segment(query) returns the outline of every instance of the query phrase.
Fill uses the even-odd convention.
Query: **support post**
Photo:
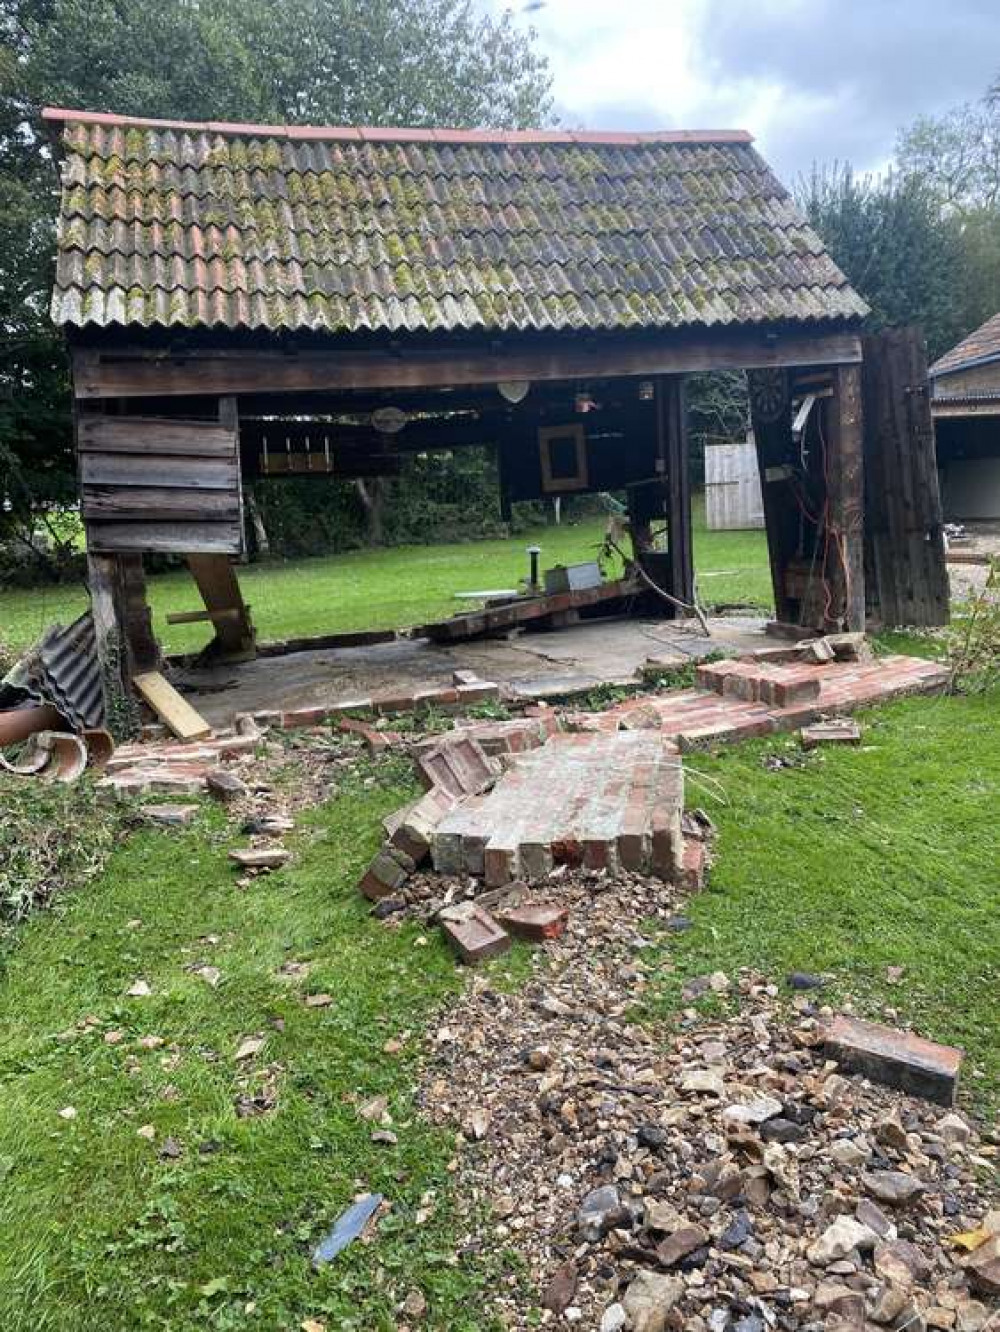
[[[671,595],[690,605],[695,601],[691,501],[684,378],[680,376],[661,377],[657,387],[657,415],[661,457],[665,454],[668,486],[667,514],[668,520],[668,553]]]
[[[829,503],[829,532],[834,546],[828,571],[829,581],[839,594],[833,602],[841,608],[845,629],[862,632],[865,627],[864,530],[864,486],[861,367],[852,364],[834,367],[833,376],[833,395],[829,402],[829,431],[826,475]]]
[[[139,713],[131,689],[131,679],[137,673],[157,669],[161,657],[152,630],[151,619],[146,599],[142,557],[138,554],[115,555],[90,552],[88,556],[88,578],[97,652],[101,673],[106,726],[117,740],[127,739],[139,732]]]
[[[243,600],[238,578],[230,557],[222,555],[188,554],[186,561],[204,602],[215,631],[215,638],[209,647],[226,660],[247,660],[255,655],[256,634],[250,616],[250,609]]]
[[[788,374],[784,369],[748,373],[752,426],[761,485],[776,621],[790,625],[798,616],[788,592],[786,574],[796,553],[799,534],[799,520],[790,485],[795,460]]]

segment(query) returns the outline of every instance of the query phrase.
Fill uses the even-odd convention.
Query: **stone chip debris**
[[[648,984],[644,950],[681,905],[682,889],[653,876],[577,871],[564,871],[544,889],[570,911],[566,931],[536,952],[533,977],[516,993],[500,991],[478,972],[432,1037],[419,1101],[428,1117],[460,1132],[456,1190],[464,1221],[461,1251],[515,1249],[553,1326],[648,1332],[861,1332],[861,1328],[935,1332],[990,1332],[997,1314],[1000,1207],[996,1187],[997,1148],[961,1113],[847,1073],[826,1055],[825,1038],[833,1019],[820,990],[799,992],[750,970],[704,978],[693,994],[726,993],[733,1012],[724,1018],[685,1008],[672,1032],[630,1019]],[[510,1330],[535,1327],[528,1297],[503,1282],[494,1289],[491,1309]],[[470,1104],[484,1113],[482,1139],[467,1131]],[[977,1247],[966,1253],[954,1237],[974,1234]]]

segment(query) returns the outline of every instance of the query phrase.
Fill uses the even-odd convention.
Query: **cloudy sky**
[[[890,157],[898,128],[922,114],[939,112],[980,95],[1000,70],[1000,0],[549,0],[534,12],[524,12],[532,0],[491,0],[495,9],[514,8],[519,26],[533,25],[552,66],[558,111],[565,125],[592,128],[746,128],[755,134],[761,151],[787,180],[808,169],[814,161],[847,160],[860,169],[878,169]]]

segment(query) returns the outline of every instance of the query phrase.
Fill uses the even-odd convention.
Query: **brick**
[[[825,744],[860,744],[862,736],[860,725],[851,719],[838,719],[814,723],[801,729],[800,736],[803,748],[812,749]]]
[[[472,685],[480,683],[480,678],[475,671],[466,669],[455,669],[452,675],[452,682],[454,686]]]
[[[458,702],[463,705],[472,704],[479,702],[498,701],[500,696],[500,688],[497,683],[481,681],[457,685],[456,690],[458,697]]]
[[[244,797],[249,794],[249,788],[239,777],[223,768],[216,768],[206,774],[205,781],[208,791],[219,800],[226,802]]]
[[[409,857],[403,858],[404,854],[394,847],[386,846],[373,859],[358,885],[360,891],[368,900],[377,901],[394,893],[405,883],[415,867],[413,859]]]
[[[911,1033],[839,1014],[825,1031],[825,1049],[828,1056],[836,1060],[844,1070],[944,1105],[954,1104],[963,1051],[932,1042]]]
[[[568,909],[553,903],[528,903],[502,912],[499,916],[500,924],[513,936],[535,942],[539,942],[560,937],[565,931],[569,916]]]
[[[230,850],[228,859],[241,868],[248,869],[273,869],[278,868],[287,863],[291,857],[289,851],[279,848],[249,848]]]
[[[704,841],[690,838],[684,841],[680,874],[680,884],[686,890],[693,893],[702,890],[707,864],[707,849]]]
[[[418,756],[417,761],[418,772],[428,789],[438,786],[458,797],[479,794],[494,782],[496,774],[485,753],[475,740],[454,732],[432,749]]]
[[[280,722],[282,729],[295,729],[308,727],[320,724],[326,720],[328,715],[328,709],[324,706],[315,706],[283,711]]]
[[[440,822],[454,807],[455,801],[450,795],[439,788],[434,788],[402,811],[387,830],[391,844],[406,854],[417,864],[422,863],[429,855],[435,830]]]
[[[412,690],[406,693],[379,695],[373,696],[372,705],[375,712],[380,715],[389,715],[413,711],[415,706],[414,694]]]
[[[440,913],[439,919],[446,938],[464,963],[473,964],[501,954],[511,947],[511,938],[490,913],[473,902],[468,902],[449,907]]]
[[[369,695],[341,700],[333,704],[327,709],[330,714],[338,714],[360,712],[371,712],[373,708],[373,700]]]
[[[821,685],[819,679],[814,677],[798,678],[780,678],[764,679],[760,680],[759,693],[760,701],[779,708],[784,708],[818,699],[820,695]]]
[[[370,754],[376,756],[401,743],[402,738],[398,733],[379,729],[369,723],[352,718],[340,718],[337,724],[338,731],[348,734],[353,734],[361,738]]]
[[[164,803],[155,805],[148,805],[143,808],[143,817],[156,824],[167,827],[178,827],[187,826],[196,818],[199,811],[199,806],[195,804],[178,804]]]

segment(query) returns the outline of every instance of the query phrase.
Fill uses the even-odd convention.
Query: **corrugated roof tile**
[[[747,140],[723,134],[711,143],[664,137],[456,133],[442,132],[307,130],[136,123],[80,114],[64,125],[63,197],[53,318],[60,324],[210,325],[345,332],[358,330],[623,328],[861,317],[867,309]]]

